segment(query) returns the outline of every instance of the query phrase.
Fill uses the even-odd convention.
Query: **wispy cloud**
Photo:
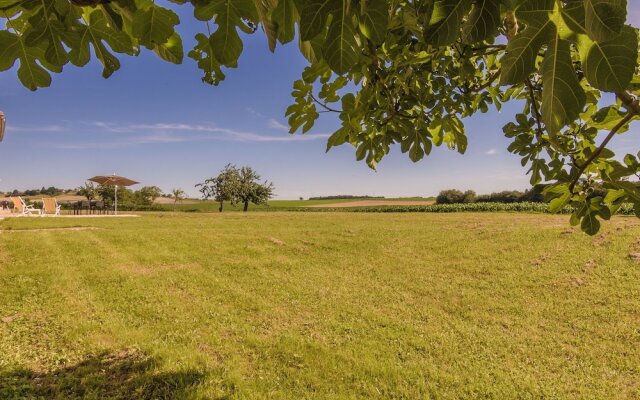
[[[137,145],[152,144],[175,143],[186,142],[190,140],[186,137],[175,136],[159,133],[161,134],[151,134],[129,137],[113,141],[93,142],[67,143],[59,143],[48,145],[48,147],[71,150],[88,149],[109,149]]]
[[[319,140],[328,138],[329,134],[317,134],[295,135],[284,134],[268,135],[222,127],[210,124],[163,123],[141,124],[122,124],[100,121],[85,121],[63,127],[55,132],[65,132],[69,133],[86,132],[93,133],[92,137],[101,139],[88,142],[80,141],[50,144],[53,148],[70,149],[111,148],[150,144],[221,141],[252,142],[299,142]],[[44,129],[29,129],[25,128],[24,131],[42,132]],[[285,125],[279,124],[278,129]]]
[[[67,130],[67,127],[60,125],[52,125],[30,126],[16,126],[9,123],[6,128],[6,132],[33,132],[37,133],[46,132],[63,132]]]
[[[303,141],[315,140],[329,137],[328,134],[286,135],[267,135],[221,127],[209,124],[160,123],[150,124],[142,124],[120,125],[99,123],[99,126],[111,132],[118,132],[129,133],[149,131],[156,132],[162,132],[168,135],[177,135],[175,137],[184,137],[184,133],[198,133],[198,135],[187,137],[196,140],[229,140],[247,142],[280,142]]]
[[[251,107],[247,107],[246,110],[249,114],[255,117],[264,118],[265,118],[265,115],[259,112]]]
[[[487,151],[486,150],[485,155],[492,156],[499,154],[497,153],[499,152],[495,149],[491,149]]]
[[[268,127],[286,132],[290,131],[289,130],[289,127],[285,125],[274,119],[270,119],[268,122]]]

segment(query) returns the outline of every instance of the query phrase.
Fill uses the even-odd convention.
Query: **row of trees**
[[[255,170],[250,167],[246,166],[239,168],[231,164],[227,164],[220,172],[217,176],[208,179],[196,186],[202,194],[204,199],[213,199],[220,203],[219,212],[223,211],[224,202],[227,201],[234,205],[239,204],[243,204],[243,211],[248,211],[249,203],[253,203],[257,205],[266,203],[273,195],[274,187],[272,183],[265,181],[261,183],[261,177]]]
[[[523,192],[519,191],[505,191],[482,195],[477,195],[474,191],[470,190],[463,192],[456,189],[448,189],[440,192],[436,199],[436,204],[449,204],[472,203],[488,202],[489,203],[509,203],[532,202],[544,202],[544,195],[534,189],[530,189]]]
[[[130,189],[122,187],[118,187],[118,198],[119,204],[125,207],[130,207],[151,206],[157,198],[163,195],[162,190],[156,186],[145,186],[138,190],[134,191]],[[115,200],[115,187],[107,185],[96,185],[92,183],[87,183],[79,188],[77,194],[85,197],[90,201],[99,198],[108,204],[112,204]]]
[[[52,186],[47,188],[43,187],[40,189],[30,189],[22,191],[16,189],[6,194],[13,196],[35,196],[39,195],[56,196],[65,193],[72,193],[75,191],[72,189],[63,189]]]

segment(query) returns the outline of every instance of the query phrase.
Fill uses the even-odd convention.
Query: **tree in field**
[[[78,188],[78,194],[87,198],[88,202],[94,199],[98,196],[98,190],[94,184],[92,183],[86,183],[86,184]]]
[[[233,164],[227,164],[219,174],[215,177],[210,178],[195,186],[199,189],[204,199],[213,199],[219,203],[219,212],[223,211],[224,201],[235,202],[235,192],[237,187],[238,175],[238,170]]]
[[[205,0],[172,0],[168,9],[148,0],[57,0],[49,2],[0,0],[0,72],[18,63],[17,76],[31,90],[51,85],[51,72],[59,73],[66,64],[85,66],[93,54],[103,66],[103,77],[108,77],[121,67],[117,54],[137,55],[146,47],[168,62],[182,63],[185,51],[175,27],[181,22],[173,9],[192,6],[195,19],[204,22],[188,55],[202,71],[202,81],[217,86],[225,77],[226,68],[236,68],[243,49],[243,36],[263,31],[270,49],[295,40],[308,65],[293,86],[293,104],[285,111],[292,131],[308,132],[323,112],[336,114],[341,124],[328,140],[327,149],[348,143],[354,147],[356,158],[375,168],[395,144],[415,162],[429,155],[436,145],[465,153],[468,140],[462,120],[477,113],[501,108],[505,102],[515,102],[523,108],[502,130],[511,143],[508,150],[520,156],[531,177],[531,184],[546,184],[545,193],[553,212],[572,205],[572,222],[591,235],[598,231],[601,219],[609,219],[623,202],[631,202],[640,217],[640,189],[631,182],[640,174],[640,154],[613,154],[609,142],[628,131],[630,124],[640,116],[640,78],[637,28],[627,25],[627,0]],[[604,196],[589,197],[592,184],[604,188]]]
[[[249,203],[253,203],[257,205],[264,204],[271,198],[273,197],[273,184],[266,181],[264,183],[260,183],[260,175],[250,167],[244,165],[238,172],[238,176],[237,185],[234,191],[234,197],[236,201],[243,204],[243,211],[248,211]]]
[[[155,200],[162,195],[162,191],[159,187],[155,186],[146,186],[134,192],[134,200],[137,205],[141,205],[148,206],[152,205]]]
[[[172,196],[174,200],[173,205],[173,210],[175,213],[177,203],[182,201],[185,197],[185,193],[184,190],[175,188],[171,190],[171,196]]]
[[[98,185],[96,189],[100,198],[104,201],[106,206],[110,207],[114,205],[115,201],[115,186],[109,185]],[[136,201],[135,195],[133,191],[126,187],[118,187],[118,206],[132,206]]]

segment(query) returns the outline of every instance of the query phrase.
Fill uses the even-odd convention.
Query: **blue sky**
[[[145,185],[156,185],[167,191],[178,186],[192,195],[198,194],[193,185],[215,174],[226,164],[250,165],[275,184],[277,197],[282,199],[337,194],[364,194],[388,196],[429,196],[448,188],[472,189],[479,193],[528,187],[528,178],[517,157],[505,151],[509,143],[500,129],[521,109],[517,104],[464,120],[470,143],[464,157],[445,148],[435,148],[431,156],[417,163],[412,162],[396,148],[381,162],[377,171],[372,171],[363,163],[355,161],[354,149],[346,144],[325,154],[326,136],[339,126],[336,116],[324,114],[310,134],[290,136],[287,132],[284,111],[291,101],[291,86],[306,64],[294,44],[278,48],[274,55],[269,52],[263,34],[245,38],[245,49],[238,69],[227,70],[227,79],[217,88],[200,83],[200,73],[190,58],[178,66],[163,62],[147,51],[134,58],[121,58],[122,68],[107,80],[102,78],[100,65],[94,61],[86,68],[66,67],[63,73],[54,76],[52,87],[31,92],[19,85],[14,69],[0,74],[0,109],[7,115],[8,127],[4,141],[0,143],[0,191],[47,186],[74,188],[84,183],[85,179],[94,175],[115,173],[133,178]],[[613,146],[617,153],[636,152],[640,149],[640,123],[636,122],[630,132],[616,139]],[[182,14],[182,31],[186,49],[193,45],[192,17]],[[640,20],[640,5],[632,4],[628,20],[636,26]]]

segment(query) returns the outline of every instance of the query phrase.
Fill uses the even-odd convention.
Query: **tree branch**
[[[636,116],[633,114],[629,113],[613,128],[601,144],[596,150],[585,162],[580,168],[576,176],[572,181],[569,187],[570,192],[573,193],[575,186],[582,175],[588,166],[596,159],[597,159],[608,144],[619,130],[632,119]]]
[[[335,109],[334,109],[330,107],[324,103],[320,101],[311,93],[310,94],[311,99],[318,104],[326,110],[330,112],[342,113],[341,112],[343,111]]]
[[[507,46],[503,44],[495,44],[491,45],[486,45],[474,47],[473,46],[472,51],[477,51],[490,49],[505,50]]]
[[[515,15],[515,11],[508,10],[505,19],[504,23],[506,34],[508,41],[514,38],[518,32],[519,28],[518,21]]]
[[[526,82],[529,92],[531,102],[531,106],[533,111],[534,117],[536,119],[538,135],[538,140],[541,141],[543,136],[544,132],[541,121],[542,117],[538,108],[534,90],[533,86],[528,77]]]
[[[491,86],[500,75],[501,73],[501,69],[499,69],[494,73],[492,74],[486,82],[481,85],[477,85],[471,88],[471,91],[475,92],[479,92]]]
[[[616,93],[616,95],[621,101],[630,113],[635,115],[640,116],[640,101],[633,95],[627,91],[623,92]]]

